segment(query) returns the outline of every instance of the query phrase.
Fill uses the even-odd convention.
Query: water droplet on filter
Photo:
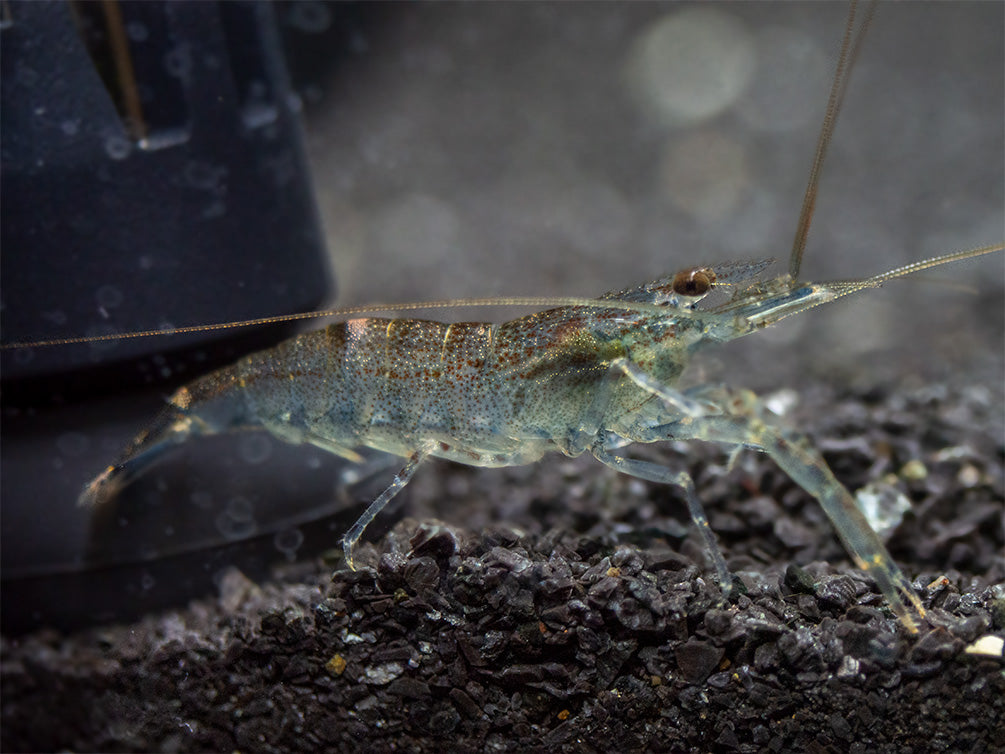
[[[651,24],[634,40],[625,65],[627,83],[639,103],[665,125],[674,126],[699,122],[714,117],[732,105],[747,86],[757,62],[756,49],[751,34],[738,18],[718,8],[695,7],[673,12]]]
[[[241,437],[238,447],[238,451],[242,460],[251,465],[257,465],[262,463],[268,459],[272,453],[272,444],[269,438],[264,434],[259,433]]]
[[[143,591],[148,591],[154,587],[156,583],[156,581],[152,575],[148,572],[144,571],[141,576],[140,584]]]
[[[61,122],[61,130],[65,135],[70,136],[77,134],[79,127],[78,121],[69,119]]]
[[[106,153],[112,160],[122,160],[129,156],[132,150],[132,144],[128,139],[121,135],[116,134],[106,137],[104,145]]]
[[[225,512],[235,520],[244,521],[252,520],[254,514],[252,505],[245,497],[235,497],[228,501]]]
[[[291,563],[295,558],[297,550],[302,546],[304,539],[303,534],[299,528],[294,527],[277,532],[274,537],[274,543],[277,549],[285,555]]]
[[[254,534],[257,528],[253,513],[253,509],[249,501],[241,497],[235,497],[228,502],[226,509],[218,514],[215,520],[217,530],[227,539],[233,541],[247,538]]]

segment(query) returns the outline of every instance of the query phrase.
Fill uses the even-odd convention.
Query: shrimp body
[[[629,443],[695,439],[761,449],[820,502],[855,562],[871,574],[907,628],[917,630],[902,596],[923,616],[921,603],[852,498],[802,434],[773,427],[753,393],[706,386],[680,391],[674,387],[694,350],[750,334],[782,318],[913,271],[1001,249],[997,247],[952,254],[862,280],[830,283],[797,283],[787,275],[761,283],[756,278],[767,262],[731,263],[688,269],[636,288],[610,293],[583,305],[554,308],[496,325],[373,318],[349,320],[293,338],[207,375],[178,390],[154,425],[136,437],[120,458],[85,488],[80,501],[101,504],[173,446],[196,435],[259,427],[290,443],[310,443],[352,460],[360,460],[357,448],[371,448],[408,458],[406,465],[343,538],[346,560],[352,567],[354,547],[368,524],[428,457],[439,457],[475,466],[493,467],[531,463],[552,450],[574,457],[588,451],[604,464],[639,478],[681,487],[726,593],[732,581],[689,475],[612,453]],[[697,306],[716,287],[735,287],[731,300],[703,310]]]
[[[84,494],[89,502],[101,502],[122,485],[115,481],[171,445],[195,435],[258,427],[289,443],[310,443],[358,462],[356,448],[365,447],[407,457],[426,446],[429,455],[477,466],[496,467],[534,462],[551,450],[577,456],[586,450],[601,425],[626,432],[636,414],[655,397],[624,377],[604,392],[603,387],[612,362],[638,346],[655,379],[671,385],[684,369],[689,339],[681,336],[701,329],[700,320],[625,311],[598,301],[598,307],[560,307],[499,324],[438,322],[426,320],[369,318],[349,320],[298,336],[211,373],[176,391],[155,427],[139,436],[100,484],[92,484]],[[583,424],[583,416],[595,415],[591,434]],[[655,303],[655,295],[637,295],[636,302]]]
[[[550,450],[577,456],[587,449],[581,419],[595,401],[611,360],[625,355],[625,334],[641,327],[643,315],[606,308],[562,307],[498,324],[371,318],[350,320],[300,335],[202,377],[175,392],[158,421],[131,444],[118,463],[85,490],[84,501],[100,504],[169,447],[196,435],[260,427],[290,444],[310,443],[354,461],[361,460],[355,449],[364,447],[407,457],[426,446],[429,455],[476,466],[497,467],[535,462]],[[603,408],[605,422],[621,424],[633,406],[648,403],[652,397],[630,383],[616,390]],[[663,380],[672,383],[684,365],[675,357],[661,373]]]

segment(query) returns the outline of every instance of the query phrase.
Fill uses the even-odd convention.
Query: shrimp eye
[[[676,273],[672,283],[672,290],[679,295],[691,297],[703,295],[709,291],[716,277],[713,271],[707,268],[694,268]]]

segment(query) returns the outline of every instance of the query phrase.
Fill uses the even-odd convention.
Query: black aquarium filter
[[[0,116],[2,120],[1,223],[2,342],[9,343],[242,320],[310,310],[333,294],[298,119],[299,101],[290,86],[271,5],[251,2],[69,2],[12,2],[0,4]],[[272,327],[3,351],[2,534],[4,630],[20,622],[59,622],[37,580],[46,574],[88,571],[95,534],[91,513],[73,506],[79,491],[154,414],[174,385],[254,347],[263,347],[286,333]],[[76,606],[60,598],[57,613],[100,612],[100,598],[87,589]],[[225,457],[207,459],[207,467],[227,474]],[[181,529],[173,535],[198,540]],[[163,493],[164,479],[151,488]]]
[[[2,33],[3,342],[155,329],[167,326],[235,320],[305,310],[329,295],[323,245],[304,156],[295,97],[290,89],[270,6],[258,3],[59,2],[5,4],[8,13]],[[4,353],[4,380],[31,378],[117,362],[226,337],[215,333]]]

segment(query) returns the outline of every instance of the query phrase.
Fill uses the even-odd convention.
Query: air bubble
[[[241,497],[236,497],[229,501],[225,510],[218,514],[215,520],[217,530],[228,540],[234,541],[247,538],[254,534],[257,528],[253,515],[253,510],[249,501]]]
[[[236,520],[245,521],[253,519],[253,508],[249,500],[243,497],[234,497],[227,503],[226,512],[229,516]]]
[[[295,558],[297,550],[303,545],[304,537],[300,529],[295,527],[278,531],[274,537],[274,544],[276,548],[286,556],[288,560],[292,562]]]
[[[243,461],[251,465],[257,465],[262,463],[268,459],[272,453],[272,446],[271,442],[267,436],[263,434],[254,434],[242,437],[239,443],[239,454]]]
[[[117,134],[106,137],[104,146],[106,153],[111,159],[119,161],[128,157],[132,150],[132,145],[129,140],[122,136]]]
[[[228,540],[235,541],[245,539],[251,536],[255,532],[256,528],[254,521],[236,521],[226,515],[226,513],[222,513],[217,516],[216,523],[217,530]]]

